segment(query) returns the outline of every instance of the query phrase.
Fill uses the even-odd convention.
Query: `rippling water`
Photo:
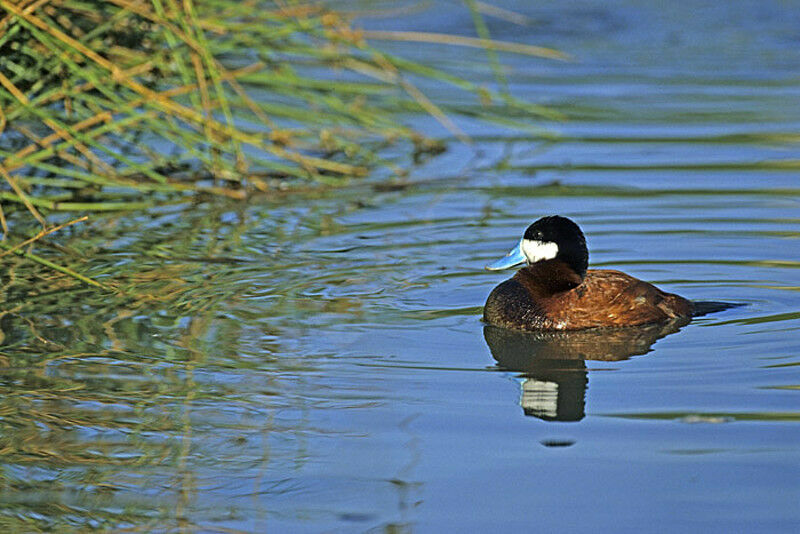
[[[546,125],[554,136],[536,139],[485,125],[463,123],[475,146],[458,145],[415,169],[407,181],[392,187],[363,184],[339,191],[265,199],[246,206],[220,203],[166,208],[146,220],[109,217],[67,243],[69,255],[94,257],[86,268],[100,278],[114,265],[138,291],[114,301],[23,263],[4,263],[0,399],[0,524],[17,531],[82,529],[293,532],[538,530],[545,531],[796,531],[800,526],[800,192],[798,177],[800,25],[791,2],[694,2],[681,8],[621,1],[606,3],[563,2],[526,8],[530,27],[489,18],[494,37],[554,46],[575,56],[568,64],[507,57],[510,91],[562,112],[567,120]],[[491,288],[509,275],[485,272],[482,266],[508,251],[531,220],[553,212],[578,220],[587,235],[592,266],[617,268],[693,300],[740,305],[681,325],[610,335],[523,336],[484,326],[478,318]],[[470,27],[469,13],[451,4],[436,15],[410,10],[401,18],[365,19],[371,29],[406,27],[455,33]],[[386,44],[450,69],[474,68],[475,52]],[[87,239],[102,226],[113,238]],[[419,117],[417,125],[435,132],[438,126]]]

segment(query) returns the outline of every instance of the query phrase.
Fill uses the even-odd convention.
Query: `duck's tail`
[[[727,310],[733,308],[745,306],[745,303],[734,303],[714,301],[693,301],[694,311],[692,315],[694,317],[698,317]]]

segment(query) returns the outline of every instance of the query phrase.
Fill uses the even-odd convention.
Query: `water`
[[[145,218],[113,217],[62,234],[68,253],[101,280],[114,268],[128,297],[113,299],[25,263],[4,262],[0,400],[0,522],[10,531],[106,529],[277,532],[435,532],[463,530],[793,532],[800,528],[800,285],[800,189],[797,185],[799,25],[790,2],[702,3],[673,8],[622,1],[602,4],[566,2],[524,8],[534,23],[528,28],[490,19],[495,37],[557,47],[577,57],[568,64],[508,57],[510,90],[565,113],[568,121],[546,125],[559,136],[544,142],[486,125],[462,122],[475,146],[452,145],[448,152],[414,169],[406,184],[390,188],[365,184],[338,191],[264,199],[246,205],[222,203],[169,206]],[[620,269],[691,299],[741,304],[668,331],[649,329],[609,338],[524,339],[488,329],[479,320],[483,303],[492,287],[511,274],[486,273],[482,266],[509,250],[532,219],[555,212],[578,220],[587,235],[592,266]],[[454,3],[434,16],[424,12],[364,21],[371,27],[467,32],[470,16]],[[452,69],[476,68],[459,51],[386,44]],[[418,126],[436,133],[437,124],[417,117]],[[472,74],[492,84],[489,68]]]

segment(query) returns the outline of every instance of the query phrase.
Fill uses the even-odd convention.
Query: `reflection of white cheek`
[[[546,417],[555,418],[558,414],[558,391],[559,387],[557,383],[530,378],[525,380],[522,385],[522,395],[520,403],[522,407],[527,413],[540,417]]]
[[[556,257],[558,253],[558,245],[553,242],[545,242],[533,240],[523,240],[522,245],[522,250],[529,263],[545,260],[552,259]]]

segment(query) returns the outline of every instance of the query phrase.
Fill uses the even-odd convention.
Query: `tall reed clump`
[[[436,149],[434,144],[397,120],[397,110],[418,109],[429,113],[458,135],[447,111],[426,97],[413,80],[427,79],[452,85],[483,104],[481,117],[500,120],[540,115],[543,110],[426,66],[378,51],[344,17],[318,4],[273,1],[189,0],[0,0],[0,201],[0,225],[6,237],[9,232],[6,212],[23,208],[50,229],[46,216],[53,211],[143,210],[177,194],[207,193],[237,198],[295,180],[334,183],[362,175],[382,163],[381,148],[391,142],[408,142],[410,152]],[[553,50],[429,34],[394,33],[372,37],[406,40],[429,40],[555,57]]]

